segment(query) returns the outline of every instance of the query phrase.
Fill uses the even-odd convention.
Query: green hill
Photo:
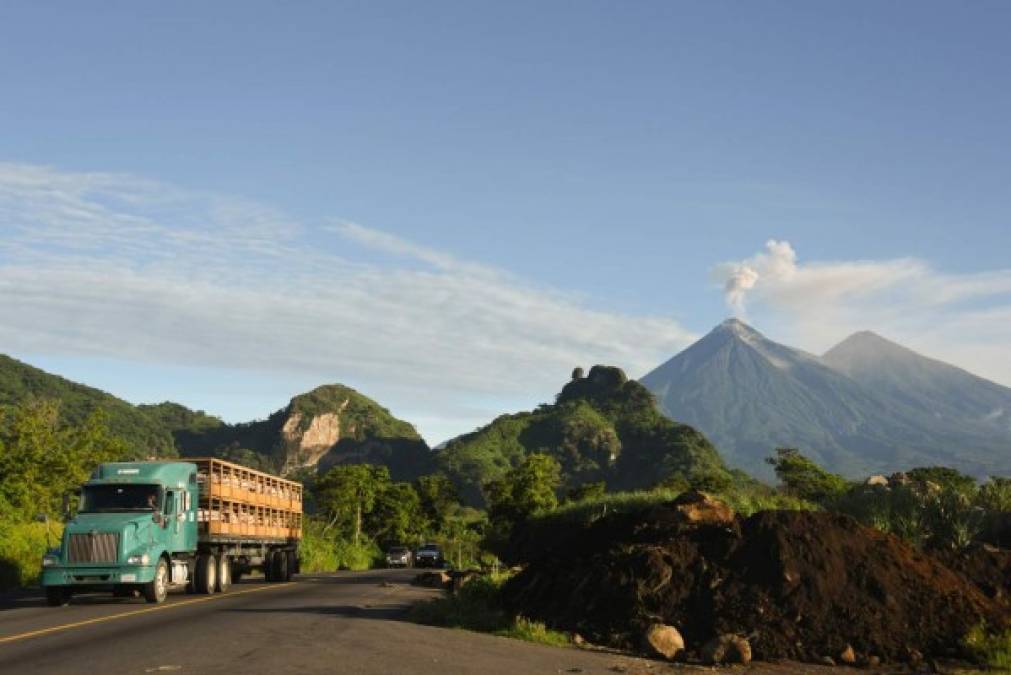
[[[105,414],[109,430],[127,442],[132,456],[139,458],[151,456],[174,456],[176,452],[172,434],[160,421],[129,403],[100,390],[76,383],[28,365],[5,355],[0,355],[0,408],[32,400],[51,400],[59,402],[61,417],[66,424],[79,424],[98,410]]]
[[[174,416],[181,424],[173,429],[175,440],[184,456],[213,455],[286,473],[309,467],[323,470],[339,464],[368,463],[387,465],[396,480],[415,478],[430,469],[431,451],[412,425],[397,418],[373,400],[346,386],[335,384],[322,386],[293,398],[286,407],[277,411],[264,420],[232,425],[212,422],[215,418],[188,417],[175,411]]]
[[[562,465],[565,487],[570,488],[589,482],[605,481],[610,490],[643,489],[676,475],[687,478],[701,473],[724,472],[724,466],[715,448],[703,435],[690,427],[672,421],[661,414],[651,393],[637,382],[628,380],[620,368],[593,366],[586,378],[577,371],[552,405],[542,405],[533,411],[501,416],[475,432],[453,439],[437,452],[437,465],[457,483],[466,501],[475,505],[483,502],[481,487],[484,483],[501,477],[529,453],[542,452],[554,456]]]

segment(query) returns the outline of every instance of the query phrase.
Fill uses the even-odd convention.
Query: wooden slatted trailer
[[[185,459],[197,465],[197,480],[199,488],[197,515],[198,549],[218,557],[225,556],[231,561],[232,576],[236,579],[255,570],[262,570],[268,581],[288,581],[298,570],[298,548],[302,535],[303,501],[303,486],[299,483],[216,458]]]

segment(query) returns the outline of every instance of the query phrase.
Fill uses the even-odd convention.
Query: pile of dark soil
[[[860,525],[849,517],[825,513],[772,511],[722,524],[688,524],[672,506],[601,519],[581,536],[533,561],[507,584],[505,595],[512,610],[599,642],[629,649],[639,648],[642,627],[654,621],[675,626],[683,635],[690,658],[709,639],[728,632],[749,637],[755,658],[816,661],[842,653],[849,644],[860,658],[874,656],[889,662],[913,662],[923,657],[969,657],[960,644],[965,633],[982,622],[993,627],[1007,626],[1011,616],[1008,605],[928,554],[916,550],[895,537]],[[993,561],[974,564],[981,579],[1000,572]]]

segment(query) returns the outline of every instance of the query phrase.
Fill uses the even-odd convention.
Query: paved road
[[[673,671],[663,664],[608,653],[547,647],[481,634],[416,625],[401,620],[405,609],[417,600],[433,597],[438,592],[409,586],[412,571],[382,571],[303,576],[290,584],[264,584],[253,578],[235,586],[228,594],[215,596],[172,595],[164,605],[149,605],[138,599],[114,599],[106,595],[82,596],[67,608],[46,608],[40,596],[28,594],[0,604],[0,673],[202,673],[377,673],[471,673],[516,675],[522,673],[656,673]],[[763,672],[799,672],[776,669]]]

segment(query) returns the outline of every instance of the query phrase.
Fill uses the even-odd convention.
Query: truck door
[[[173,489],[166,492],[164,512],[165,522],[166,548],[171,552],[187,550],[186,541],[186,504],[188,496],[185,489]]]

